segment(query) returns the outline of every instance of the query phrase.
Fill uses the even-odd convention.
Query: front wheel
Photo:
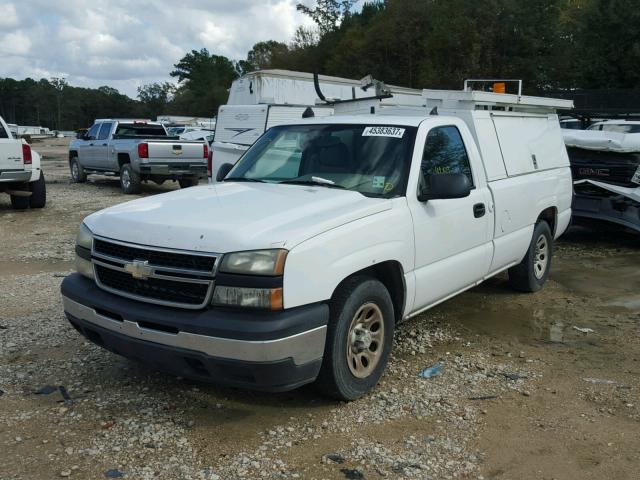
[[[553,248],[553,238],[549,225],[544,220],[536,224],[531,242],[526,255],[520,264],[509,269],[509,282],[514,289],[525,292],[534,292],[540,290],[547,279],[550,271]]]
[[[316,383],[322,392],[338,399],[348,401],[357,399],[369,391],[377,384],[385,369],[393,342],[394,324],[394,308],[389,292],[381,282],[374,278],[366,276],[358,276],[346,281],[339,289],[331,302],[331,314],[328,328],[322,367]]]
[[[73,183],[84,183],[87,179],[87,175],[83,167],[79,163],[77,157],[73,157],[70,161],[70,170],[71,178]]]
[[[123,193],[128,194],[135,194],[140,193],[141,189],[141,180],[139,175],[135,172],[130,164],[127,163],[121,166],[120,173],[120,183]]]

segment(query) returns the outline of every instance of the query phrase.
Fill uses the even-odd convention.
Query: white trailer
[[[373,96],[373,87],[368,86],[367,79],[357,80],[322,75],[318,75],[318,82],[325,99],[319,97],[314,84],[314,75],[310,73],[281,70],[263,70],[250,73],[234,81],[231,87],[227,104],[220,107],[218,114],[214,142],[212,146],[212,165],[211,172],[213,180],[220,166],[226,163],[234,164],[251,145],[267,130],[273,126],[302,120],[304,112],[310,108],[316,118],[334,114],[334,107],[324,102],[328,101],[361,99]],[[408,105],[407,110],[416,109],[424,112],[424,101],[421,90],[395,86],[387,86],[388,90],[392,97],[384,100],[384,106]]]

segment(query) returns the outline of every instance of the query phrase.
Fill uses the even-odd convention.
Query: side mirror
[[[226,163],[222,165],[221,166],[216,175],[216,182],[220,182],[224,179],[234,166],[234,165],[230,163]]]
[[[422,202],[437,199],[446,199],[463,198],[469,196],[471,191],[472,186],[467,176],[462,173],[448,173],[446,174],[435,174],[429,175],[429,187],[418,193],[418,200]]]

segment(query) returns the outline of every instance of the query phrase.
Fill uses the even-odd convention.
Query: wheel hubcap
[[[534,264],[534,273],[537,279],[541,279],[544,275],[547,269],[549,258],[549,245],[546,236],[540,235],[536,242]]]
[[[125,188],[129,188],[130,184],[130,179],[128,171],[123,171],[121,175],[122,184],[124,187]]]
[[[382,355],[384,340],[384,319],[381,311],[378,306],[372,303],[368,303],[361,306],[357,311],[352,320],[347,339],[347,360],[350,371],[356,378],[365,378],[373,372],[378,364]]]
[[[74,179],[74,180],[78,179],[79,175],[77,162],[76,164],[75,161],[72,165],[72,175]]]

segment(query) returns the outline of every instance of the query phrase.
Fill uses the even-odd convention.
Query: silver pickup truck
[[[69,149],[69,163],[72,180],[78,183],[85,182],[88,174],[119,174],[122,191],[127,194],[139,193],[142,181],[152,181],[160,185],[167,180],[178,181],[182,188],[196,185],[201,178],[206,178],[207,174],[208,146],[205,142],[180,140],[176,137],[170,137],[162,124],[145,120],[111,119],[98,119],[84,135],[71,142]]]

